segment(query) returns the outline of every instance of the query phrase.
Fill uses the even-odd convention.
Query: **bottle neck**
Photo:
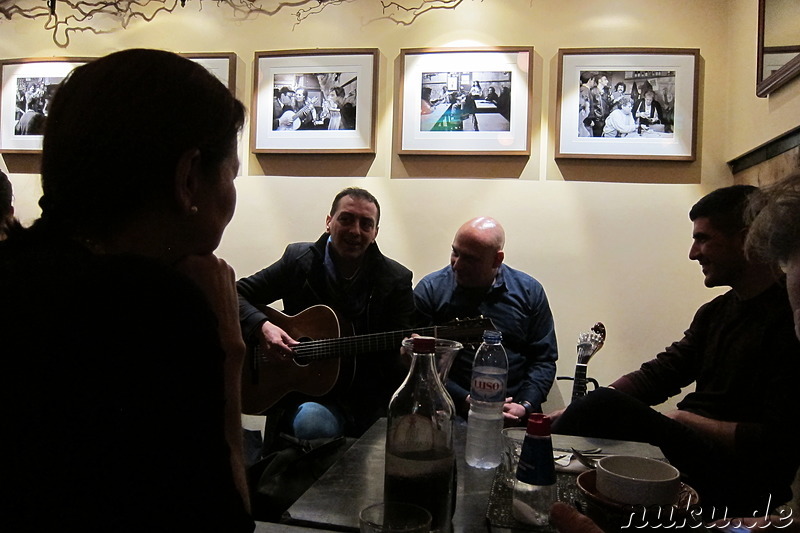
[[[431,353],[418,353],[414,352],[412,356],[411,368],[410,369],[410,374],[414,374],[420,376],[438,376],[435,364],[435,354]]]

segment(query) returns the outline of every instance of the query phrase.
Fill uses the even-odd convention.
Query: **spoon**
[[[595,469],[597,465],[597,460],[592,458],[588,457],[581,452],[572,447],[573,453],[580,463],[587,467],[591,469]]]

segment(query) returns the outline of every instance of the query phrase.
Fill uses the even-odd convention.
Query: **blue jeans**
[[[297,439],[310,440],[321,438],[332,438],[344,435],[345,420],[341,411],[336,405],[325,405],[314,402],[305,402],[298,407],[291,419],[292,432]]]

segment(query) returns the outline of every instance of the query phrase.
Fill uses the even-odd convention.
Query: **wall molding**
[[[731,160],[727,163],[734,175],[740,172],[766,161],[792,149],[800,146],[800,126],[799,126],[768,142],[738,157]]]

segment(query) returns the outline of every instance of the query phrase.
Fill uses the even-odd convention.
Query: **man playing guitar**
[[[296,315],[314,305],[323,304],[332,308],[340,319],[352,325],[352,334],[361,335],[411,328],[414,308],[411,271],[381,253],[375,241],[379,229],[380,209],[377,199],[365,189],[347,188],[337,194],[327,217],[325,233],[316,241],[290,244],[278,261],[253,275],[238,281],[241,327],[247,343],[259,345],[266,358],[291,358],[300,340],[268,319],[260,305],[282,300],[285,314]],[[383,416],[391,395],[401,383],[406,371],[400,362],[399,344],[393,349],[342,360],[343,365],[355,362],[355,372],[349,380],[342,369],[336,387],[319,398],[297,394],[286,395],[278,404],[283,411],[280,430],[302,439],[361,435],[378,417]],[[277,385],[286,377],[275,371],[261,374]],[[244,377],[243,391],[251,385]],[[259,358],[253,358],[251,365],[259,365]],[[339,386],[349,381],[349,387]]]

